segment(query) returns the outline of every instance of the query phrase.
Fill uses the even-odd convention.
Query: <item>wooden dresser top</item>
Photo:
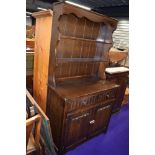
[[[96,93],[103,91],[104,91],[118,87],[120,86],[116,84],[105,80],[101,80],[93,78],[84,78],[74,81],[76,80],[68,80],[64,82],[58,84],[56,88],[52,88],[56,93],[62,97],[62,98],[71,99],[88,95]]]

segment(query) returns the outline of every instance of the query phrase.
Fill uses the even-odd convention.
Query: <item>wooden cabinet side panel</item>
[[[124,100],[125,91],[127,86],[128,76],[129,73],[127,72],[123,73],[113,74],[110,74],[106,73],[106,79],[112,82],[116,82],[115,83],[120,85],[120,87],[118,91],[117,92],[117,100],[113,107],[113,112],[116,112],[120,110],[122,104],[123,98]]]
[[[59,148],[61,147],[62,140],[63,120],[64,108],[63,103],[64,105],[64,100],[58,96],[55,92],[55,91],[50,88],[48,88],[47,101],[46,113],[50,121],[52,133],[54,142],[58,149]]]
[[[33,91],[34,97],[37,102],[44,112],[46,112],[46,106],[47,88],[48,70],[49,59],[50,43],[51,42],[52,18],[51,16],[49,16],[45,17],[37,18],[36,21],[35,40],[35,47],[34,66],[34,80]]]

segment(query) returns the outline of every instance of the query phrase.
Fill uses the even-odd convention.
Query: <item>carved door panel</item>
[[[65,138],[64,142],[65,140],[65,146],[69,146],[80,142],[86,139],[88,132],[89,122],[91,115],[92,112],[90,111],[85,111],[87,112],[76,114],[77,115],[73,115],[68,118],[67,117],[66,123]]]
[[[89,130],[91,136],[91,133],[94,134],[103,130],[106,129],[110,119],[111,115],[112,108],[112,104],[110,102],[110,104],[100,107],[96,109],[95,108],[94,115],[93,119],[89,121],[90,131]]]

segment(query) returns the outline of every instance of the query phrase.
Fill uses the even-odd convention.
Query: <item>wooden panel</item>
[[[89,121],[90,127],[91,125],[90,133],[95,133],[100,131],[106,128],[107,127],[107,123],[109,123],[109,119],[111,114],[112,104],[110,103],[111,104],[107,103],[109,104],[96,108],[95,110],[93,119]]]
[[[122,105],[128,104],[129,102],[129,88],[126,88],[124,97],[122,103]]]
[[[47,15],[42,17],[42,16],[36,19],[36,23],[35,42],[35,48],[34,67],[34,83],[33,92],[34,98],[43,110],[45,113],[46,109],[46,105],[47,87],[48,70],[49,56],[50,48],[51,36],[52,18],[50,14]]]
[[[109,49],[112,45],[112,36],[111,38],[112,33],[115,29],[117,24],[117,20],[108,17],[91,11],[87,11],[83,9],[70,5],[63,3],[58,3],[54,5],[53,10],[54,14],[53,19],[53,25],[52,36],[53,40],[51,44],[51,52],[50,56],[49,75],[48,83],[55,87],[57,83],[57,79],[60,78],[66,79],[72,77],[80,77],[88,75],[93,76],[99,76],[102,74],[98,74],[99,68],[104,72],[104,66],[103,68],[104,62],[101,66],[98,62],[77,62],[76,63],[69,61],[61,63],[61,58],[71,58],[69,59],[78,58],[92,58],[101,57],[108,61],[106,56]],[[108,43],[110,45],[104,45]],[[77,65],[74,67],[72,66]],[[59,61],[56,60],[59,59]]]
[[[106,76],[107,80],[112,81],[120,85],[120,89],[117,96],[117,103],[116,101],[113,107],[113,112],[116,112],[120,110],[121,108],[122,103],[124,96],[128,81],[128,76],[129,72],[121,72],[123,73],[118,73],[112,74],[106,73]]]
[[[54,141],[58,149],[58,154],[62,154],[73,146],[75,146],[84,139],[88,139],[89,120],[90,122],[93,116],[98,118],[103,116],[107,117],[103,120],[109,120],[111,111],[107,113],[103,110],[105,112],[98,112],[95,116],[96,109],[108,104],[112,104],[116,99],[116,93],[119,86],[113,83],[102,80],[104,77],[104,71],[109,59],[108,54],[109,50],[113,43],[112,40],[112,34],[116,27],[117,23],[115,19],[105,16],[70,5],[63,3],[58,3],[53,6],[53,11],[52,26],[47,28],[45,21],[42,25],[42,30],[36,27],[36,29],[41,32],[39,34],[43,36],[48,34],[42,31],[46,29],[52,29],[50,41],[51,41],[50,48],[50,54],[48,53],[49,58],[48,81],[48,90],[46,112],[50,120]],[[40,72],[37,76],[38,83],[37,87],[41,88],[44,84],[46,87],[46,82],[41,81],[43,75],[40,68],[43,68],[44,56],[40,49],[40,45],[45,46],[45,38],[38,35],[38,42],[36,42],[39,48],[37,50],[40,54],[35,57],[40,61],[36,61],[36,67]],[[98,130],[103,131],[108,125],[102,126],[102,122],[100,118],[98,124],[94,130],[92,130],[91,135]],[[35,24],[41,25],[39,21],[48,18],[42,13],[35,13],[39,22]],[[39,100],[46,95],[39,88],[38,95]],[[45,14],[51,14],[47,10]],[[86,115],[88,111],[90,115]],[[87,132],[83,131],[84,128]]]
[[[112,33],[114,29],[114,28],[107,24],[103,22],[101,23],[97,23],[87,19],[87,18],[83,17],[79,18],[74,14],[64,14],[59,17],[59,41],[57,42],[56,53],[56,72],[55,74],[56,78],[65,78],[75,76],[80,76],[84,75],[92,76],[96,76],[100,65],[101,64],[97,62],[99,61],[108,61],[107,53],[112,45]],[[104,68],[102,66],[102,72],[104,72]],[[91,61],[93,62],[88,62]]]
[[[88,130],[89,121],[91,116],[91,111],[89,110],[90,111],[86,111],[86,112],[74,115],[67,118],[66,121],[65,141],[64,143],[66,147],[69,147],[71,145],[75,145],[73,144],[78,143],[86,139],[88,133],[87,129]]]
[[[113,84],[115,83],[110,83],[106,81],[92,81],[87,77],[83,82],[80,80],[78,81],[74,79],[71,83],[71,79],[65,84],[64,81],[55,88],[51,86],[48,87],[47,114],[50,120],[54,141],[60,152],[65,151],[75,146],[85,140],[89,137],[106,129],[111,115],[111,108],[116,99],[117,90],[120,86]],[[89,122],[95,118],[96,123],[93,129],[91,127]],[[111,105],[106,107],[107,105]],[[102,119],[100,118],[105,117]],[[105,107],[107,108],[101,108]]]
[[[46,111],[47,115],[49,118],[51,126],[51,128],[53,136],[54,142],[57,147],[61,147],[62,139],[61,140],[62,136],[62,131],[63,123],[62,125],[63,117],[63,106],[64,100],[62,100],[60,96],[54,92],[50,87],[48,90],[48,93],[47,104]]]

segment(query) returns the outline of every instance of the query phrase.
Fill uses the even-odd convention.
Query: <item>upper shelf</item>
[[[105,59],[101,58],[57,58],[57,62],[59,63],[60,62],[102,62],[107,61]]]
[[[62,39],[70,39],[74,40],[87,41],[100,43],[111,44],[113,43],[109,41],[108,40],[98,39],[95,39],[97,40],[84,38],[75,37],[71,36],[59,35],[59,40]]]

